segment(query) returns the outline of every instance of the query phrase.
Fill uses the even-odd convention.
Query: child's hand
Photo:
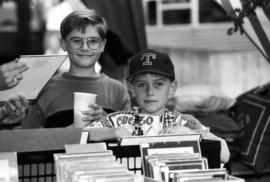
[[[193,116],[188,114],[182,114],[181,117],[181,119],[188,121],[183,125],[193,130],[199,131],[205,127],[200,123],[200,121]]]
[[[117,138],[122,138],[128,136],[132,136],[132,135],[126,128],[122,127],[119,127],[115,128],[115,135],[114,133],[115,137],[115,138],[119,139]]]
[[[89,123],[101,120],[102,117],[104,116],[105,112],[101,106],[97,104],[92,104],[90,105],[89,106],[89,110],[85,111],[82,111],[82,114],[86,116],[81,119],[85,122],[88,122]]]
[[[198,134],[198,132],[194,131],[187,127],[183,126],[177,126],[173,127],[167,128],[163,130],[162,130],[160,134],[166,134],[164,135],[169,134],[182,134],[180,135],[187,134]]]

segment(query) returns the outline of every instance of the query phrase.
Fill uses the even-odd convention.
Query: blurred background
[[[235,97],[251,88],[269,82],[269,76],[270,66],[254,45],[246,36],[236,33],[231,35],[227,34],[229,28],[233,27],[233,22],[216,0],[213,0],[102,0],[25,0],[0,0],[0,58],[1,64],[12,60],[21,55],[34,54],[62,54],[63,52],[59,46],[59,25],[64,16],[74,10],[92,8],[98,9],[108,22],[110,29],[108,37],[110,43],[107,47],[107,51],[100,63],[102,71],[115,78],[124,82],[127,75],[127,61],[131,55],[147,47],[168,52],[175,65],[176,76],[178,87],[197,84],[207,85],[231,97]]]

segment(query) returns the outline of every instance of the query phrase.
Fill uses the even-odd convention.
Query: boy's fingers
[[[94,119],[94,117],[92,116],[86,116],[88,117],[84,117],[81,119],[85,122],[90,122],[88,121],[92,122]]]
[[[101,115],[88,115],[82,118],[83,121],[91,121],[91,122],[99,120],[102,118]]]
[[[196,118],[191,115],[186,114],[182,114],[181,117],[185,120],[196,120]]]
[[[99,109],[101,110],[96,110],[94,115],[100,116],[98,115],[103,115],[103,110]]]
[[[103,108],[99,105],[94,103],[92,103],[87,106],[96,110],[101,109]]]
[[[103,114],[103,110],[101,109],[97,110],[89,109],[91,110],[82,111],[82,114],[87,115],[102,115]]]
[[[184,115],[181,115],[182,119],[187,120],[186,126],[187,125],[191,127],[193,127],[193,129],[198,129],[202,127],[202,125],[199,120],[194,117],[194,116],[186,114],[182,114]]]
[[[82,114],[87,115],[95,115],[96,113],[96,111],[94,110],[85,110],[87,111],[82,111]]]

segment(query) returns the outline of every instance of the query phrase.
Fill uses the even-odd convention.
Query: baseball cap
[[[129,76],[126,80],[131,80],[137,75],[143,73],[154,73],[162,75],[168,77],[173,80],[175,79],[174,65],[173,64],[170,58],[167,53],[159,52],[154,50],[148,49],[146,49],[136,54],[130,58],[129,63]]]

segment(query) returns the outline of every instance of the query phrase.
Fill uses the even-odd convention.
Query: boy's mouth
[[[145,103],[152,103],[159,102],[157,100],[144,100]]]
[[[94,55],[89,55],[81,54],[77,54],[78,57],[85,58],[90,58],[96,56]]]
[[[88,57],[93,56],[95,55],[83,54],[76,54],[79,56],[87,56]]]

